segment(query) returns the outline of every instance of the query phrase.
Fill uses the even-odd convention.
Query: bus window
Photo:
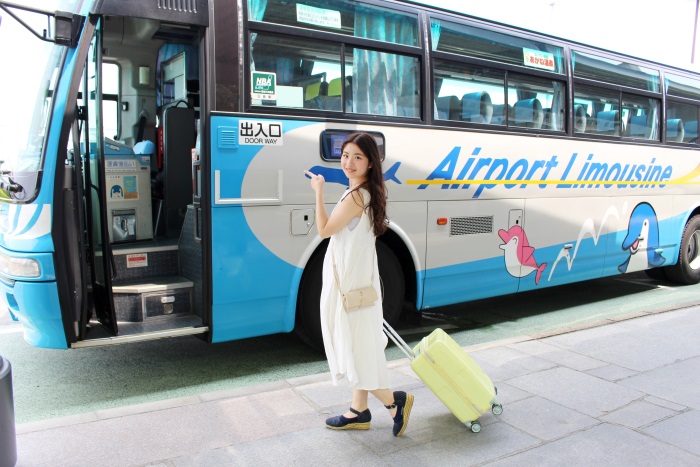
[[[564,121],[565,83],[513,73],[508,76],[508,102],[513,105],[512,115],[508,126],[560,131],[564,131]]]
[[[660,101],[656,99],[622,93],[622,115],[623,135],[634,139],[660,140],[659,123],[659,115]]]
[[[401,117],[420,118],[420,66],[418,58],[357,48],[346,47],[345,61],[346,65],[347,95],[347,111],[354,113]]]
[[[620,136],[621,123],[620,108],[619,104],[620,94],[617,92],[595,87],[579,85],[575,87],[574,104],[575,110],[580,104],[586,113],[586,126],[584,130],[575,125],[575,132],[580,133]]]
[[[531,38],[518,37],[480,28],[433,19],[431,25],[432,48],[437,51],[469,56],[558,73],[564,73],[563,58],[563,48],[537,41]]]
[[[504,96],[504,90],[505,72],[481,67],[471,67],[456,63],[435,59],[434,84],[436,99],[437,120],[452,120],[495,125],[506,125],[505,117],[507,113]]]
[[[686,98],[700,100],[700,80],[669,74],[665,74],[665,79],[667,94],[673,96]]]
[[[252,105],[261,105],[292,108],[303,108],[321,110],[340,110],[340,100],[336,103],[328,98],[330,83],[341,79],[341,45],[317,41],[311,42],[304,40],[258,33],[251,35],[252,52],[251,57],[251,71],[276,73],[276,100],[252,100]]]
[[[653,92],[660,92],[659,83],[659,71],[624,62],[625,61],[607,59],[577,52],[572,52],[572,64],[575,77],[611,83]]]
[[[103,63],[102,67],[103,119],[103,130],[106,137],[116,140],[120,139],[120,66],[114,63]]]
[[[420,46],[417,15],[377,7],[346,0],[330,2],[318,0],[309,0],[301,2],[282,0],[248,0],[248,18],[252,20],[338,33],[351,36],[376,39],[381,41],[413,46]]]
[[[667,119],[666,132],[666,141],[673,142],[679,142],[697,144],[699,106],[672,102],[667,102],[667,110],[666,115]]]

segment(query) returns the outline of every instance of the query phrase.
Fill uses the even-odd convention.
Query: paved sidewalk
[[[499,416],[488,413],[481,418],[482,432],[475,434],[462,425],[413,374],[406,358],[389,364],[394,388],[410,391],[416,398],[409,426],[401,439],[391,436],[391,420],[377,400],[371,399],[372,427],[369,431],[333,431],[325,428],[324,419],[348,409],[351,391],[331,386],[327,373],[275,383],[85,414],[17,426],[18,466],[119,466],[142,465],[166,466],[289,465],[385,465],[418,466],[466,465],[515,466],[535,465],[700,466],[700,306],[673,311],[645,313],[596,327],[560,330],[563,334],[544,336],[527,336],[466,348],[496,383],[505,412]]]

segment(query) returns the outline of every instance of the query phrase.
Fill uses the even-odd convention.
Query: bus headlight
[[[9,256],[2,253],[0,253],[0,273],[12,277],[16,277],[37,278],[41,276],[41,269],[38,261],[30,258],[22,258]]]

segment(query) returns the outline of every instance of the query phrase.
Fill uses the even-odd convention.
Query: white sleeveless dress
[[[341,380],[356,389],[370,390],[390,388],[386,359],[384,351],[387,345],[387,338],[383,331],[383,311],[380,299],[372,306],[349,312],[344,311],[341,297],[334,275],[331,255],[334,255],[341,287],[346,291],[368,286],[372,281],[372,270],[374,270],[373,286],[381,298],[380,282],[376,256],[375,237],[367,213],[363,212],[360,218],[356,218],[331,237],[329,246],[323,263],[323,284],[321,296],[321,326],[326,354],[334,386]],[[370,199],[369,193],[365,190],[359,190],[367,206]],[[340,201],[350,193],[347,189]]]

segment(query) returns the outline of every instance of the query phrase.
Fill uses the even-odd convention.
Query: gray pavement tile
[[[476,465],[496,459],[508,454],[524,450],[539,445],[541,441],[502,422],[497,422],[483,428],[481,432],[475,434],[467,430],[461,433],[441,436],[433,441],[411,447],[407,447],[384,457],[385,461],[390,465],[406,467],[435,465],[446,466],[456,465],[454,466]]]
[[[548,338],[544,342],[562,347],[616,365],[638,371],[645,371],[661,367],[677,361],[696,356],[700,348],[700,339],[697,339],[697,329],[700,318],[697,313],[692,313],[687,310],[682,310],[676,313],[652,315],[638,319],[621,322],[606,326]],[[673,340],[667,337],[673,335]]]
[[[512,348],[521,352],[526,353],[532,355],[539,355],[557,350],[561,350],[561,348],[554,345],[543,342],[539,340],[529,340],[508,345],[507,347]]]
[[[613,382],[633,376],[640,372],[625,368],[612,364],[607,365],[585,371],[590,375],[595,376]]]
[[[481,366],[483,370],[494,382],[503,381],[513,377],[527,374],[547,369],[557,365],[552,362],[506,347],[499,347],[491,349],[475,352],[471,354],[472,358]]]
[[[694,410],[676,416],[660,422],[643,430],[646,433],[658,439],[674,445],[700,456],[700,436],[697,435],[700,433],[700,411]],[[699,457],[696,465],[700,464],[700,457]]]
[[[619,382],[620,385],[636,389],[665,400],[693,408],[700,409],[700,364],[700,356],[646,372]]]
[[[661,420],[677,414],[677,412],[668,409],[645,401],[634,401],[628,405],[601,417],[601,420],[616,424],[623,425],[632,428],[638,428],[652,424]]]
[[[536,394],[559,404],[593,417],[597,417],[626,405],[644,396],[641,392],[620,386],[592,376],[566,368],[559,367],[510,379],[507,383],[531,393]]]
[[[629,429],[608,424],[602,424],[532,449],[486,464],[490,467],[537,466],[546,467],[606,465],[611,466],[653,466],[696,467],[700,461],[698,457],[662,442]]]
[[[511,385],[505,382],[501,381],[496,385],[497,391],[497,398],[500,404],[502,404],[504,407],[508,405],[513,402],[528,398],[533,396],[533,394]]]
[[[55,465],[55,459],[61,459],[61,465],[81,466],[119,466],[141,464],[227,446],[237,443],[303,429],[323,423],[318,413],[291,390],[287,389],[227,400],[181,406],[174,408],[23,434],[17,437],[17,443],[20,465]]]
[[[644,398],[644,400],[653,404],[670,409],[674,411],[679,412],[685,411],[689,407],[679,404],[677,404],[667,400],[653,396],[648,396]]]
[[[598,420],[545,399],[538,397],[532,397],[508,405],[504,410],[503,414],[498,417],[500,420],[513,426],[524,432],[546,441],[553,440],[600,423]]]
[[[362,441],[373,436],[372,430],[366,431],[334,431],[324,428],[314,428],[234,445],[219,449],[173,459],[172,464],[177,467],[223,466],[228,465],[257,467],[290,465],[309,466],[339,466],[386,465],[381,456],[373,453]]]
[[[608,365],[606,362],[595,359],[570,351],[551,346],[554,349],[544,352],[537,351],[539,352],[535,355],[538,357],[572,369],[584,371],[593,369]],[[517,347],[513,347],[517,350],[527,351]]]

